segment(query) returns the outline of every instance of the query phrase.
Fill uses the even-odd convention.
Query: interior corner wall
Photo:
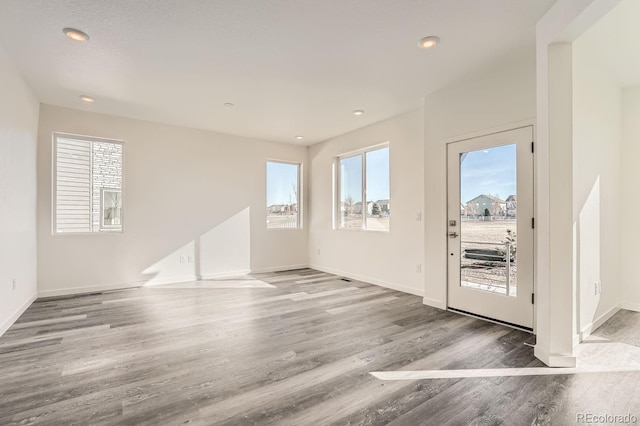
[[[0,336],[4,333],[37,296],[36,261],[36,146],[39,107],[39,103],[1,47],[0,48],[0,248]]]
[[[526,54],[510,58],[506,61],[494,64],[489,68],[470,76],[465,80],[426,96],[424,105],[425,139],[424,164],[425,176],[424,189],[428,207],[425,211],[424,219],[425,245],[425,303],[440,308],[446,308],[447,280],[447,226],[447,195],[446,144],[458,138],[462,139],[471,134],[478,136],[499,127],[507,130],[510,124],[534,119],[536,109],[536,78],[535,51],[533,47]]]
[[[621,122],[621,90],[617,82],[602,65],[593,50],[594,38],[603,37],[595,26],[573,42],[573,187],[574,277],[577,295],[577,331],[583,339],[619,310],[621,299],[620,251],[621,223],[620,210]]]
[[[577,363],[573,350],[576,339],[576,326],[575,307],[576,293],[573,280],[573,232],[572,227],[573,205],[572,193],[573,189],[572,122],[572,42],[612,9],[621,0],[588,0],[577,2],[573,0],[557,0],[536,25],[536,89],[537,93],[536,206],[536,301],[536,337],[535,355],[547,365],[555,367],[573,367]]]
[[[309,253],[310,264],[314,268],[422,296],[424,275],[416,269],[423,261],[423,241],[422,222],[417,220],[424,208],[423,197],[423,110],[419,109],[380,122],[312,146],[309,153],[311,172],[311,203]],[[337,230],[332,229],[333,189],[333,162],[337,156],[355,150],[386,142],[390,143],[390,232]]]
[[[38,140],[38,283],[40,296],[75,293],[158,283],[173,282],[278,269],[307,266],[307,230],[266,230],[266,161],[270,159],[301,163],[305,183],[308,147],[268,142],[46,105],[41,105]],[[124,232],[75,235],[52,235],[52,132],[59,132],[124,140],[124,189],[123,194]],[[307,188],[303,186],[303,198]]]
[[[620,223],[624,230],[621,234],[620,258],[621,262],[622,304],[623,308],[640,312],[640,277],[638,271],[638,243],[640,239],[640,226],[638,220],[638,214],[640,210],[640,198],[636,196],[638,183],[640,179],[640,168],[637,163],[640,156],[640,85],[623,89],[622,94],[622,152],[621,156],[622,170],[620,194],[622,194],[620,208],[621,219]]]

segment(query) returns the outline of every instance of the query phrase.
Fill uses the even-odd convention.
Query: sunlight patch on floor
[[[597,373],[640,372],[640,347],[622,343],[611,342],[601,338],[589,338],[579,345],[576,350],[577,360],[577,367],[571,368],[551,368],[547,367],[515,368],[464,369],[446,370],[391,371],[383,371],[369,372],[376,378],[387,381],[464,378],[491,377],[532,376],[578,374]]]

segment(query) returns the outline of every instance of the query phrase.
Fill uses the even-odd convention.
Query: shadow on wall
[[[207,279],[225,276],[249,274],[250,270],[250,208],[248,207],[218,225],[147,268],[142,272],[144,285],[153,285],[184,281],[192,281],[200,279]]]
[[[601,299],[601,252],[603,248],[601,244],[601,207],[600,178],[598,175],[580,211],[577,221],[574,225],[575,263],[576,288],[578,297],[576,314],[578,323],[578,332],[590,334],[594,323],[597,319],[598,309]]]

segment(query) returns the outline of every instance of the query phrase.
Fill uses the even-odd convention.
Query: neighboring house
[[[354,214],[361,214],[363,211],[363,204],[362,202],[358,202],[354,204]],[[374,203],[370,201],[366,205],[367,215],[371,215],[373,210],[373,205]]]
[[[485,216],[485,212],[488,210],[490,216],[505,216],[506,212],[506,202],[503,200],[497,197],[485,194],[481,194],[466,203],[464,207],[464,215],[468,217],[472,217]]]
[[[385,214],[386,212],[386,214],[390,213],[390,200],[388,199],[381,199],[376,202],[379,206],[382,213]]]
[[[267,213],[270,214],[277,214],[284,215],[293,213],[297,212],[297,204],[276,204],[267,207]]]
[[[274,204],[276,205],[271,205],[267,207],[267,210],[268,214],[281,214],[282,210],[284,207],[284,205],[280,204]]]
[[[506,216],[509,217],[516,217],[517,215],[517,204],[516,195],[509,195],[505,201],[506,203]]]

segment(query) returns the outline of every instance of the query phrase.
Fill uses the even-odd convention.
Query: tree
[[[353,197],[349,196],[347,196],[343,201],[344,210],[344,214],[345,216],[353,213],[354,207],[354,202]]]
[[[292,182],[291,183],[292,191],[289,192],[289,204],[288,209],[290,213],[296,213],[297,211],[298,197],[298,189],[296,183]],[[295,203],[292,201],[295,200]]]
[[[467,216],[476,217],[480,214],[479,210],[479,206],[477,202],[468,202],[465,207],[465,213]]]
[[[513,230],[509,229],[507,229],[507,235],[504,242],[506,245],[506,243],[510,244],[510,253],[512,258],[515,258],[517,247],[517,239],[516,234]]]
[[[372,208],[372,216],[376,217],[380,217],[381,213],[381,209],[379,204],[376,202],[374,202]]]
[[[509,249],[509,255],[511,261],[516,261],[517,243],[517,239],[516,234],[512,229],[507,229],[506,232],[507,234],[505,238],[502,243],[506,246],[508,245]],[[506,258],[506,250],[500,248],[499,253]]]
[[[502,206],[499,202],[495,201],[492,201],[490,215],[493,216],[503,216],[504,214],[504,210]]]

